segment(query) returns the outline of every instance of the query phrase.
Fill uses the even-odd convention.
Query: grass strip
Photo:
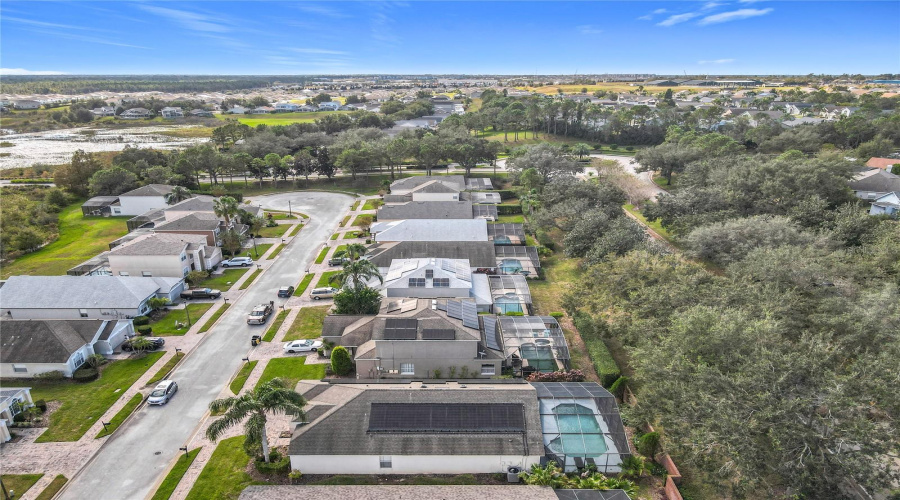
[[[356,211],[360,204],[360,200],[358,200],[352,205],[351,210],[352,211]]]
[[[303,226],[302,224],[297,224],[299,225],[295,225],[293,229],[291,229],[289,233],[287,233],[288,238],[289,237],[294,236],[301,230]]]
[[[283,338],[284,342],[301,339],[314,339],[322,336],[322,327],[330,306],[319,306],[315,307],[305,307],[301,309]]]
[[[293,295],[298,297],[303,295],[306,290],[311,282],[314,276],[313,274],[306,274],[302,279],[296,287]]]
[[[187,455],[180,455],[176,463],[166,476],[164,480],[151,498],[151,500],[168,500],[174,492],[181,480],[200,452],[201,448],[197,448],[188,452]]]
[[[35,484],[42,478],[44,474],[4,474],[0,477],[7,492],[15,492],[15,498],[20,498]]]
[[[352,216],[349,215],[345,216],[340,224],[340,227],[345,227],[349,221],[351,217]]]
[[[68,480],[64,475],[61,474],[56,476],[50,484],[37,496],[35,500],[51,500],[61,489],[65,485]]]
[[[258,360],[255,360],[245,363],[232,381],[229,387],[233,394],[237,395],[243,387],[255,367],[258,363]]]
[[[121,397],[122,392],[126,390],[162,357],[165,352],[154,352],[142,357],[109,362],[103,368],[99,379],[86,383],[77,383],[69,380],[55,381],[34,380],[28,384],[32,387],[32,395],[35,400],[58,401],[62,404],[50,417],[49,428],[37,438],[35,442],[77,441]]]
[[[366,200],[365,204],[363,205],[362,210],[375,210],[383,205],[383,201],[378,199],[372,199],[370,200]]]
[[[272,227],[265,227],[261,228],[257,234],[261,237],[266,238],[278,238],[282,237],[285,233],[292,225],[290,224],[279,224]]]
[[[284,249],[286,245],[282,244],[278,244],[280,245],[274,249],[268,256],[268,260],[271,260],[277,257],[280,252]]]
[[[275,358],[270,359],[265,368],[256,386],[257,387],[275,378],[281,378],[289,388],[294,388],[300,380],[319,380],[325,377],[325,364],[320,363],[307,365],[305,364],[306,356],[295,356],[297,357]]]
[[[113,416],[109,423],[110,425],[104,427],[97,435],[94,439],[98,439],[109,435],[115,432],[115,431],[140,404],[143,400],[143,394],[137,393],[128,401],[122,409]]]
[[[206,500],[210,499],[231,500],[236,500],[247,486],[253,483],[253,479],[245,470],[250,461],[250,457],[246,454],[243,448],[244,436],[237,436],[221,440],[207,462],[187,496],[187,500]]]
[[[340,237],[340,233],[335,233],[329,238],[332,240],[336,240]]]
[[[151,379],[149,379],[146,385],[154,385],[161,380],[163,380],[172,370],[181,358],[185,356],[185,352],[176,352],[175,356],[169,359],[157,372]]]
[[[326,256],[329,250],[329,247],[324,247],[320,252],[315,261],[316,264],[320,264],[324,262]]]
[[[226,303],[215,311],[211,317],[207,321],[198,331],[198,333],[204,333],[209,330],[224,313],[230,306],[232,304]]]
[[[249,287],[254,281],[263,271],[261,268],[259,268],[253,272],[248,279],[247,279],[240,285],[239,290],[243,290]]]
[[[354,220],[352,226],[358,226],[371,225],[374,220],[374,216],[369,214],[363,214],[357,216]]]
[[[630,204],[624,204],[623,208],[636,217],[643,223],[650,228],[664,239],[671,244],[676,245],[670,233],[661,224],[660,220],[658,219],[652,222],[648,221],[646,217],[640,211]]]
[[[266,332],[262,339],[262,340],[266,342],[270,342],[274,339],[276,334],[278,330],[285,320],[290,311],[286,310],[282,310],[277,316]]]

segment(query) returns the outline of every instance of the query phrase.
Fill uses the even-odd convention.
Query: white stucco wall
[[[113,215],[131,215],[133,216],[140,215],[149,211],[166,207],[167,205],[163,196],[119,196],[120,213],[113,213]]]
[[[65,376],[70,377],[75,370],[84,363],[88,356],[94,354],[93,350],[90,346],[85,345],[70,356],[66,363],[4,363],[0,364],[0,377],[5,378],[32,378],[37,374],[53,371],[57,370],[63,372]],[[24,366],[28,372],[16,372],[13,367],[14,366]],[[77,365],[75,362],[80,352],[82,363]]]
[[[2,308],[2,317],[8,319],[30,319],[53,320],[82,319],[95,319],[108,320],[123,319],[140,315],[150,312],[145,300],[139,308],[127,309],[88,308],[83,310],[87,313],[87,316],[82,316],[79,309],[50,309],[46,308],[38,309],[23,309],[25,308],[14,309]]]
[[[459,193],[412,193],[412,201],[459,201]]]
[[[152,277],[173,277],[182,278],[190,269],[192,260],[190,254],[186,252],[186,259],[182,261],[179,255],[170,255],[151,256],[145,255],[117,255],[112,253],[108,255],[110,271],[116,276],[122,276],[124,272],[133,277],[142,277],[144,272],[149,272]],[[199,261],[195,266],[200,269]]]
[[[316,455],[291,455],[291,469],[297,469],[306,474],[453,474],[476,473],[497,473],[506,472],[508,466],[516,466],[524,469],[540,462],[540,456],[510,456],[488,455],[460,456],[444,455],[437,456],[421,455],[391,455],[391,468],[380,468],[380,456]]]

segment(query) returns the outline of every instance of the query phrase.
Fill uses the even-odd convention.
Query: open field
[[[221,119],[230,118],[236,118],[240,123],[248,125],[252,127],[262,124],[269,126],[278,125],[288,125],[294,123],[309,123],[313,122],[318,118],[331,114],[342,113],[339,111],[324,111],[320,112],[310,112],[280,113],[260,115],[219,115]]]
[[[518,89],[532,92],[536,92],[547,95],[558,95],[558,89],[562,89],[567,94],[580,94],[583,88],[587,89],[587,96],[598,90],[615,93],[636,93],[638,90],[638,86],[643,85],[639,82],[601,82],[594,85],[567,84],[563,85],[551,85],[539,87],[517,87]],[[704,90],[715,90],[717,87],[695,87],[677,86],[673,87],[659,86],[644,86],[644,91],[653,94],[664,92],[670,88],[675,92],[683,90],[703,91]]]
[[[100,379],[86,383],[77,383],[69,380],[55,381],[34,380],[28,383],[32,388],[32,395],[35,400],[58,401],[62,403],[61,407],[50,416],[50,425],[47,431],[37,438],[36,442],[77,441],[119,398],[134,382],[162,356],[164,352],[154,352],[142,357],[110,362],[102,368]]]
[[[0,277],[5,279],[12,275],[65,275],[67,270],[87,260],[104,251],[109,250],[108,243],[128,233],[125,221],[131,217],[83,217],[80,206],[80,201],[69,206],[60,212],[58,225],[59,237],[53,242],[37,251],[18,258],[10,264],[4,265]]]

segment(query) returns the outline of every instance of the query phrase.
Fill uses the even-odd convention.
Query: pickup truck
[[[220,290],[207,288],[200,288],[196,289],[192,289],[186,290],[181,292],[180,297],[183,299],[190,300],[194,299],[219,298],[222,292]]]
[[[350,259],[345,257],[334,257],[328,260],[328,265],[331,266],[339,266],[350,261]]]
[[[267,304],[261,304],[254,307],[247,317],[247,324],[265,324],[268,318],[274,310],[274,301]]]

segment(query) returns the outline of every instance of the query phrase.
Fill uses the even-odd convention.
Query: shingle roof
[[[414,176],[394,181],[391,185],[391,192],[395,194],[401,194],[413,190],[422,185],[436,181],[447,186],[452,188],[456,191],[464,191],[466,184],[464,176],[460,175],[449,175],[447,176]]]
[[[896,191],[900,191],[900,176],[894,175],[883,170],[879,170],[872,174],[867,176],[850,182],[850,188],[856,191],[887,192]]]
[[[512,498],[519,500],[559,500],[552,487],[544,486],[509,485],[377,485],[285,486],[278,486],[249,486],[242,491],[239,500],[319,500],[331,498],[338,498],[358,500],[398,500],[423,499],[484,500],[504,500]],[[628,499],[624,497],[605,497],[604,500]]]
[[[186,215],[172,221],[163,223],[155,226],[154,230],[161,231],[192,230],[212,231],[219,227],[220,222],[217,216],[211,213],[203,212],[199,212]]]
[[[120,245],[110,251],[110,255],[145,256],[170,255],[179,255],[188,245],[205,245],[207,236],[191,234],[150,233]]]
[[[91,341],[106,321],[98,320],[2,320],[0,326],[2,333],[0,344],[0,363],[65,363],[73,353]]]
[[[296,429],[289,445],[289,455],[507,455],[515,456],[530,455],[545,455],[536,392],[531,387],[505,385],[501,388],[457,389],[423,389],[411,390],[408,384],[358,388],[359,393],[317,421]],[[521,404],[525,415],[526,433],[494,432],[466,433],[440,433],[368,432],[372,403],[432,403],[455,404],[473,403],[488,404]]]
[[[150,184],[119,195],[121,196],[164,196],[172,192],[174,188],[173,186],[162,184]]]
[[[472,203],[467,201],[411,201],[406,203],[384,205],[378,211],[378,221],[412,219],[473,219]]]
[[[327,315],[324,320],[322,330],[322,337],[332,337],[341,336],[346,328],[351,325],[362,319],[375,317],[372,315]]]
[[[0,290],[0,307],[7,309],[89,309],[97,308],[112,309],[136,309],[142,302],[162,288],[167,292],[179,279],[154,278],[149,277],[99,276],[11,276]]]
[[[402,242],[394,242],[378,243],[370,247],[367,254],[367,258],[378,267],[390,267],[392,261],[396,259],[425,258],[468,259],[472,267],[492,267],[496,266],[494,250],[494,245],[490,242],[431,241],[404,241]]]
[[[204,212],[208,212],[212,213],[214,208],[214,197],[205,195],[198,195],[165,208],[166,211],[181,211]]]
[[[376,234],[377,241],[487,241],[487,222],[482,219],[460,219],[444,220],[416,219],[385,222],[379,222],[372,225],[370,231]]]

